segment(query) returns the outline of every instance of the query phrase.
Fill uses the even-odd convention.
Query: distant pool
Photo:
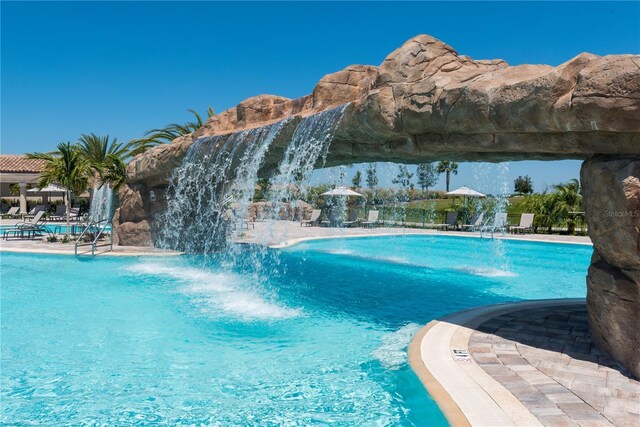
[[[66,234],[67,230],[67,226],[62,223],[48,223],[44,225],[44,228],[48,229],[50,233],[62,234]],[[71,230],[71,234],[80,234],[84,227],[76,226],[72,225]],[[9,225],[0,226],[0,235],[4,234],[4,230],[14,228]],[[108,226],[105,229],[106,232],[110,232],[112,227]]]
[[[277,252],[271,250],[265,260],[253,252],[241,252],[236,263],[193,256],[173,258],[100,258],[2,253],[0,257],[1,323],[1,422],[5,424],[196,425],[298,425],[321,424],[358,425],[446,425],[445,419],[406,363],[406,346],[419,327],[434,318],[468,307],[527,298],[583,297],[591,247],[523,242],[492,242],[466,238],[412,236],[311,241]]]

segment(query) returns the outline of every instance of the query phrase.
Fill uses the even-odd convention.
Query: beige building
[[[45,204],[49,202],[48,194],[36,192],[27,192],[27,189],[31,187],[37,188],[38,179],[44,168],[45,161],[36,159],[29,159],[22,155],[0,155],[0,198],[12,201],[19,200],[20,210],[21,213],[27,213],[27,199],[42,199],[42,203]],[[11,187],[16,184],[19,186],[19,194],[12,194]]]
[[[29,159],[23,155],[6,155],[0,154],[0,198],[13,204],[19,202],[20,208],[20,213],[27,213],[28,209],[28,203],[32,208],[34,204],[64,203],[64,196],[63,192],[57,193],[40,192],[32,190],[38,188],[38,181],[44,169],[45,161],[37,159]],[[71,194],[71,199],[72,203],[76,203],[80,199],[90,199],[90,192],[86,191],[79,195]],[[12,186],[18,186],[18,192],[16,195],[16,188],[12,194]]]

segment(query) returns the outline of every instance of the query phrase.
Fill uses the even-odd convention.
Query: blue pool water
[[[263,258],[251,252],[240,252],[237,262],[193,256],[173,258],[99,258],[1,253],[0,259],[1,323],[1,419],[2,424],[171,425],[446,425],[446,421],[406,363],[406,345],[420,326],[439,316],[473,306],[530,298],[585,296],[584,278],[591,253],[591,247],[519,242],[495,242],[439,236],[342,239],[307,242]]]

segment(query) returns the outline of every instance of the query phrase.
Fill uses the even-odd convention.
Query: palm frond
[[[124,145],[128,151],[128,155],[132,157],[144,152],[154,146],[161,144],[170,143],[180,137],[194,132],[204,125],[205,121],[196,110],[190,109],[188,110],[194,117],[196,121],[189,121],[183,124],[176,123],[172,123],[162,128],[157,128],[147,131],[142,138],[133,139]],[[207,118],[211,117],[215,115],[213,107],[209,106],[207,110]]]

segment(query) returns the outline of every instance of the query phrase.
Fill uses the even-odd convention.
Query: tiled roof
[[[45,161],[38,159],[28,159],[22,155],[0,155],[0,172],[7,173],[41,173],[44,169]]]

